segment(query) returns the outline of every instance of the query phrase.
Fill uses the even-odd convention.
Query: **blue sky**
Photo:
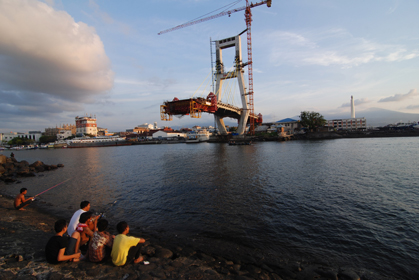
[[[246,29],[243,11],[161,35],[157,33],[214,11],[235,1],[203,0],[93,1],[79,0],[43,1],[27,0],[0,0],[0,132],[38,130],[62,124],[73,123],[75,116],[96,115],[98,126],[114,131],[123,131],[139,124],[157,122],[159,126],[213,125],[213,115],[205,115],[200,119],[191,119],[188,115],[166,123],[160,120],[159,106],[166,100],[189,98],[193,96],[205,96],[210,92],[209,77],[211,70],[210,39],[221,39],[236,35]],[[252,31],[255,113],[262,113],[265,121],[274,121],[298,115],[302,111],[315,111],[324,114],[350,114],[349,101],[354,96],[357,112],[371,108],[380,108],[409,113],[419,113],[419,23],[417,15],[419,2],[415,0],[378,0],[362,1],[324,0],[297,0],[289,1],[273,0],[271,9],[263,5],[252,9],[253,16]],[[240,105],[237,86],[231,81],[229,103]],[[227,71],[233,64],[233,54],[226,51],[224,57]],[[242,50],[246,50],[246,37],[242,36]],[[231,8],[246,6],[243,0]],[[248,61],[245,52],[242,60]]]

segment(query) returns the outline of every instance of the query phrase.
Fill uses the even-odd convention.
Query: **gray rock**
[[[0,164],[5,164],[7,160],[7,157],[3,155],[0,155]]]
[[[51,272],[48,277],[48,280],[60,280],[64,278],[65,277],[61,274],[56,272]]]
[[[167,259],[172,257],[173,256],[173,252],[167,249],[163,248],[158,248],[160,249],[157,249],[155,253],[156,257],[161,258],[165,258]]]
[[[42,166],[44,165],[43,162],[39,161],[37,161],[33,163],[29,166],[31,167],[35,167]]]
[[[5,280],[11,280],[15,278],[15,274],[13,272],[9,271],[0,271],[0,279]]]
[[[155,254],[156,249],[154,247],[150,246],[146,246],[141,248],[141,253],[144,254],[148,255],[149,256],[154,256]]]
[[[197,269],[190,271],[185,274],[185,279],[194,280],[204,279],[203,278],[203,274],[201,270]]]
[[[165,272],[160,269],[156,270],[150,271],[150,275],[159,279],[165,279],[167,278]]]
[[[319,268],[317,269],[315,269],[314,272],[327,279],[334,280],[338,280],[338,276],[337,272],[332,271],[330,270]]]
[[[360,277],[354,271],[347,269],[341,269],[338,274],[338,276],[339,280],[360,280]]]

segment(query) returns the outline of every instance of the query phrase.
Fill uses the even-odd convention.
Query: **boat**
[[[201,130],[197,131],[192,131],[188,132],[187,137],[185,142],[188,143],[194,143],[205,142],[209,141],[209,139],[210,133],[206,130]]]
[[[54,144],[56,143],[53,142],[51,142],[46,145],[48,149],[49,148],[54,148]]]
[[[68,145],[66,141],[62,140],[57,140],[59,141],[55,141],[54,144],[54,148],[63,148],[67,146]]]
[[[67,143],[66,147],[69,148],[75,148],[96,147],[117,146],[121,146],[132,145],[132,142],[128,141],[127,141],[125,137],[113,137],[103,136],[100,136],[91,138],[87,137],[75,138],[73,139],[64,141]]]

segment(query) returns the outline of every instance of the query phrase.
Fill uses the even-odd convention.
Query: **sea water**
[[[142,145],[119,147],[14,151],[16,159],[31,162],[40,160],[47,164],[63,163],[65,167],[57,170],[38,173],[36,178],[20,178],[21,184],[1,184],[1,193],[16,194],[22,186],[28,188],[28,195],[37,194],[65,180],[70,180],[41,195],[39,205],[52,213],[70,218],[82,200],[89,200],[95,212],[104,212],[110,221],[126,220],[137,233],[159,236],[166,240],[198,247],[216,245],[227,253],[249,252],[268,261],[283,259],[325,263],[329,265],[350,267],[359,272],[366,271],[379,275],[403,279],[419,279],[418,265],[419,253],[419,162],[418,137],[406,138],[343,139],[331,140],[278,142],[261,142],[248,146],[232,146],[220,143]],[[2,153],[9,156],[8,151]]]

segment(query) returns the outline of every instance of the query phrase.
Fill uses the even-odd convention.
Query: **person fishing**
[[[15,197],[14,204],[15,209],[20,210],[25,210],[27,209],[23,209],[27,206],[33,201],[34,197],[30,197],[26,199],[25,200],[25,196],[27,193],[27,188],[23,188],[20,190],[20,194],[19,194]]]
[[[23,188],[20,190],[20,194],[19,194],[15,197],[14,204],[15,209],[20,210],[25,210],[24,208],[29,205],[32,201],[34,201],[36,197],[64,183],[68,181],[69,179],[66,180],[38,194],[33,197],[28,197],[30,198],[25,199],[25,195],[27,194],[27,188]]]

